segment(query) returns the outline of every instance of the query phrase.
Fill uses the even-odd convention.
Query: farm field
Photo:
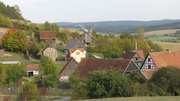
[[[161,35],[154,35],[150,36],[146,36],[146,38],[150,39],[149,40],[161,42],[170,41],[174,40],[172,41],[178,41],[178,37],[174,37]]]
[[[159,44],[164,50],[168,49],[175,50],[180,50],[180,43],[176,43],[162,42],[158,42],[152,41],[155,43]]]
[[[114,98],[110,98],[96,99],[82,100],[78,100],[81,101],[179,101],[180,100],[180,96],[159,96],[161,97],[158,96],[156,97],[126,97]]]
[[[180,30],[180,29],[171,29],[167,30],[161,30],[153,31],[145,32],[146,37],[147,36],[156,35],[161,35],[168,34],[172,34],[177,33],[175,32]]]

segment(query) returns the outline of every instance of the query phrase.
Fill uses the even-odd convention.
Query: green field
[[[0,61],[19,61],[24,64],[36,64],[36,62],[33,62],[27,59],[26,58],[23,53],[17,53],[9,52],[5,52],[5,54],[4,55],[0,55]]]
[[[148,38],[150,40],[159,42],[172,41],[170,40],[179,41],[177,40],[178,38],[179,37],[174,37],[162,35],[155,35],[151,36],[146,36],[146,38]]]
[[[160,96],[162,97],[157,96],[155,97],[126,97],[114,98],[110,98],[96,99],[81,100],[78,101],[180,101],[180,96]]]
[[[58,69],[59,72],[62,68],[63,68],[65,64],[56,64]]]
[[[153,42],[159,44],[164,50],[168,49],[175,50],[180,50],[180,43],[176,43],[162,42]]]

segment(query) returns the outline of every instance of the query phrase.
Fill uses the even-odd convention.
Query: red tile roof
[[[33,65],[26,65],[26,70],[39,70],[39,64],[35,64]]]
[[[143,50],[137,50],[132,52],[136,52],[144,61],[145,57],[144,59],[144,54]]]
[[[42,40],[55,39],[56,38],[55,33],[55,31],[41,31],[40,34],[40,40]]]
[[[152,77],[155,71],[157,71],[157,69],[152,69],[154,70],[144,70],[143,74],[144,74],[147,79],[153,78]]]
[[[123,54],[123,59],[132,59],[133,57],[136,53],[144,60],[144,55],[143,50],[137,50],[135,51],[125,51],[125,54]]]
[[[89,58],[83,58],[76,69],[76,70],[74,71],[79,73],[79,78],[89,78],[90,74],[89,72],[91,72],[101,70],[119,69],[124,70],[122,71],[126,70],[131,61],[132,60],[118,59],[105,59]]]
[[[82,52],[84,52],[85,49],[83,48],[77,48],[73,49],[69,49],[69,52],[73,52],[78,49],[79,50]]]
[[[179,67],[180,69],[180,51],[171,51],[170,53],[167,51],[163,51],[165,52],[159,52],[149,53],[149,54],[155,63],[158,68],[169,66]]]

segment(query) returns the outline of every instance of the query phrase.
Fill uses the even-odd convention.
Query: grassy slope
[[[110,98],[96,99],[82,100],[80,101],[180,101],[180,96],[163,96],[159,97],[157,96],[155,97],[128,97],[114,98]]]
[[[36,64],[36,63],[26,59],[22,53],[20,54],[15,53],[11,52],[5,52],[5,54],[4,55],[0,55],[0,61],[19,61],[24,64]]]
[[[159,44],[164,50],[168,49],[175,50],[180,50],[180,43],[176,43],[162,42],[153,42]]]
[[[92,54],[102,58],[104,58],[103,54],[101,53],[92,53]]]

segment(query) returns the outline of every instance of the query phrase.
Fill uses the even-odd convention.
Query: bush
[[[93,46],[87,46],[87,52],[89,53],[93,53],[95,50]]]
[[[130,86],[127,81],[126,77],[122,76],[122,72],[118,70],[119,71],[108,70],[110,71],[98,71],[91,73],[91,75],[89,81],[87,83],[88,96],[91,98],[95,98],[112,97],[123,97],[121,96],[125,97],[133,95],[132,94],[130,87]]]
[[[73,91],[72,99],[75,100],[79,100],[85,98],[86,98],[87,94],[87,90],[86,85],[80,85],[76,87],[74,93]]]
[[[180,69],[176,67],[174,67],[168,66],[170,67],[166,67],[160,68],[157,72],[156,71],[153,75],[152,79],[149,81],[153,83],[165,91],[171,94],[172,95],[180,95]]]
[[[134,83],[136,84],[132,84],[131,87],[132,90],[134,95],[137,96],[148,96],[149,94],[149,90],[145,82],[145,84]]]
[[[49,59],[47,56],[42,55],[41,58],[40,66],[41,64],[42,68],[43,66],[44,68],[47,63]]]
[[[37,84],[25,83],[23,86],[23,92],[19,93],[18,97],[19,101],[39,101],[40,99],[40,95],[38,91],[38,89],[36,85]]]

